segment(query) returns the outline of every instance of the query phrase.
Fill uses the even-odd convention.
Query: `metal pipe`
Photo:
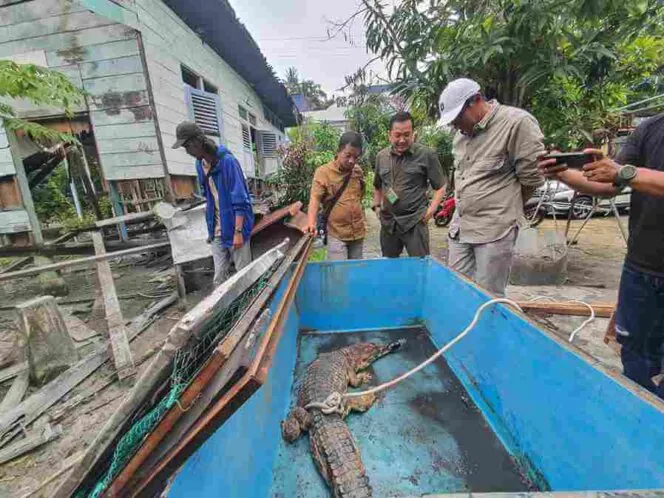
[[[211,424],[221,418],[225,420],[247,400],[264,382],[272,362],[273,356],[279,341],[288,310],[293,301],[304,271],[313,244],[313,238],[309,235],[305,235],[306,243],[301,257],[295,269],[284,295],[262,340],[252,364],[240,380],[199,418],[189,431],[180,441],[159,463],[150,473],[131,493],[132,498],[140,496],[180,454],[192,451],[190,444]],[[232,403],[237,396],[241,399],[239,403]]]
[[[170,242],[162,242],[154,244],[108,253],[101,255],[92,256],[75,260],[61,262],[13,272],[0,274],[0,282],[17,278],[35,275],[48,271],[59,270],[66,268],[78,266],[84,266],[90,263],[141,253],[163,248],[170,246]]]

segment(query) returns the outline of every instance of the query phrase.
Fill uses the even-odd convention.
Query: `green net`
[[[121,438],[115,448],[110,464],[103,476],[94,486],[90,492],[80,491],[75,497],[82,498],[86,495],[90,498],[96,498],[102,495],[105,490],[138,449],[143,441],[162,418],[178,401],[181,395],[202,367],[214,348],[229,332],[256,296],[265,288],[274,268],[264,275],[229,306],[216,310],[212,317],[205,323],[199,335],[176,353],[170,378],[170,389],[155,406],[133,424]]]

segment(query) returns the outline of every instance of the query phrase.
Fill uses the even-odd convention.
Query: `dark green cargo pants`
[[[423,257],[430,254],[430,241],[428,225],[420,222],[407,232],[402,233],[396,228],[391,232],[384,226],[381,227],[380,241],[383,257],[392,258],[398,258],[401,254],[404,248],[405,248],[409,256],[414,257]]]

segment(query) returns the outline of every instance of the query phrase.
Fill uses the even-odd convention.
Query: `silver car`
[[[541,210],[548,215],[554,215],[552,214],[567,216],[569,213],[575,193],[570,187],[563,183],[558,181],[548,181],[545,185],[537,189],[528,204],[532,205],[536,200],[539,205],[541,200]],[[605,215],[611,214],[612,210],[611,205],[611,199],[594,197],[584,194],[579,193],[572,209],[572,217],[575,219],[585,219],[597,202],[597,213]],[[620,213],[629,212],[631,197],[631,189],[628,187],[622,191],[619,195],[613,198],[616,207]]]

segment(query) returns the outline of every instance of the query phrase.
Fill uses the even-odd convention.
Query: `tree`
[[[291,95],[301,94],[308,100],[312,107],[312,110],[320,110],[327,109],[333,102],[327,95],[320,85],[311,80],[300,80],[298,71],[293,66],[287,69],[284,84]]]
[[[2,60],[0,64],[0,97],[14,99],[23,98],[40,105],[47,105],[62,109],[66,115],[71,116],[73,107],[82,102],[84,93],[70,82],[63,74],[38,66],[30,64],[18,64],[12,61]],[[0,119],[8,130],[21,130],[27,133],[35,140],[48,143],[60,141],[77,141],[74,137],[69,134],[56,132],[38,124],[18,118],[12,106],[6,103],[0,103]]]
[[[361,0],[361,9],[353,15],[363,14],[365,21],[367,47],[383,59],[397,84],[396,89],[408,98],[413,106],[432,117],[436,116],[439,93],[449,80],[462,76],[473,78],[481,84],[489,97],[496,97],[503,103],[531,108],[542,116],[560,106],[560,98],[545,100],[549,93],[560,94],[561,88],[574,92],[580,89],[583,95],[567,95],[566,99],[582,106],[594,116],[583,125],[598,121],[606,125],[608,110],[629,99],[633,88],[663,65],[662,50],[654,48],[655,42],[662,39],[664,20],[664,3],[652,0],[403,0],[392,9],[385,8],[383,0]],[[584,133],[569,137],[569,142],[580,141]],[[629,53],[639,54],[631,64]]]

